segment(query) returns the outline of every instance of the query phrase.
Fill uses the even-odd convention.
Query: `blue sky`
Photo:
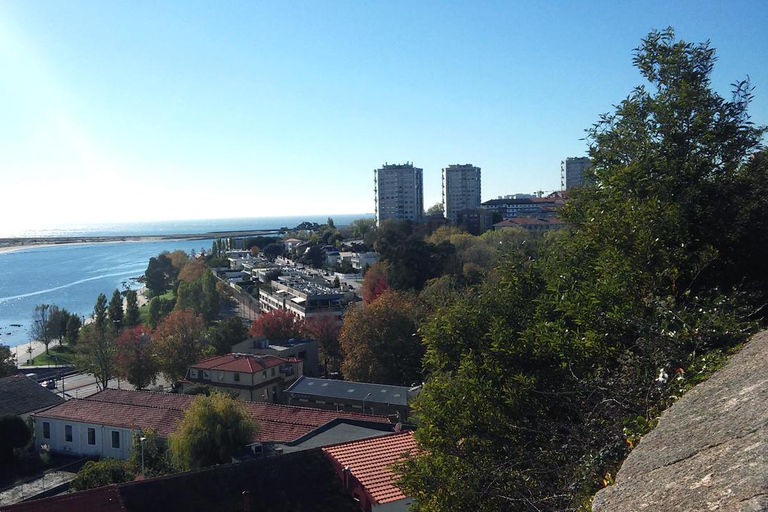
[[[440,201],[441,168],[454,163],[472,163],[483,168],[483,201],[503,194],[559,189],[559,163],[564,157],[585,155],[584,130],[643,81],[631,64],[632,51],[650,30],[673,25],[679,38],[697,43],[709,39],[719,53],[712,84],[723,95],[730,98],[730,82],[750,76],[756,89],[751,111],[755,123],[768,125],[768,2],[620,1],[588,2],[318,2],[198,2],[3,0],[0,11],[0,222],[32,227],[64,223],[373,212],[373,169],[383,164],[411,161],[424,169],[425,207]]]

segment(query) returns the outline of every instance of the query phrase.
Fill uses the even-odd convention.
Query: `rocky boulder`
[[[757,335],[719,371],[708,380],[685,394],[678,402],[663,413],[656,428],[646,435],[625,461],[616,476],[615,483],[597,493],[593,503],[593,512],[654,511],[768,511],[768,330]]]

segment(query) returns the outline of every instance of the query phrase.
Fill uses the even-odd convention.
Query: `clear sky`
[[[29,227],[65,223],[373,212],[373,169],[383,164],[410,161],[424,169],[425,208],[440,200],[441,168],[456,162],[481,166],[483,201],[503,194],[559,189],[559,162],[567,156],[585,156],[584,130],[643,81],[631,64],[632,51],[650,30],[673,26],[679,38],[697,43],[709,39],[719,53],[712,84],[723,96],[730,97],[730,82],[750,76],[756,89],[751,112],[757,124],[768,124],[768,1],[502,1],[498,2],[230,1],[3,0],[0,4],[0,229],[7,223]]]

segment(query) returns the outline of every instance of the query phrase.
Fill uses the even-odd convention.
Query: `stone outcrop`
[[[719,371],[708,380],[685,394],[678,402],[663,413],[656,428],[646,435],[625,461],[616,477],[615,484],[598,492],[593,503],[593,512],[644,511],[736,511],[748,512],[768,510],[768,330],[757,335]]]

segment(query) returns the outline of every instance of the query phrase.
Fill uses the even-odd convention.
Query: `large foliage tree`
[[[124,315],[123,304],[123,299],[120,294],[119,290],[115,289],[108,305],[108,319],[114,329],[119,330],[123,327],[123,319]]]
[[[3,377],[14,374],[16,371],[16,364],[15,355],[11,352],[10,347],[6,345],[0,344],[0,377]]]
[[[392,291],[387,291],[370,304],[353,304],[346,312],[339,342],[343,356],[342,371],[346,378],[351,380],[384,384],[409,385],[422,380],[421,365],[421,358],[424,352],[417,326],[424,313],[424,309],[415,294]]]
[[[147,268],[145,272],[146,286],[149,292],[155,296],[163,294],[174,282],[179,272],[174,268],[172,260],[165,254],[161,254],[156,257],[150,258]]]
[[[79,491],[120,483],[131,481],[135,478],[136,474],[132,469],[127,461],[109,458],[97,461],[88,461],[78,472],[76,476],[71,483],[72,490]]]
[[[140,321],[140,310],[138,304],[138,296],[136,290],[128,290],[126,294],[126,308],[124,322],[125,327],[134,327],[138,325]]]
[[[294,315],[290,310],[278,309],[269,312],[260,314],[258,318],[252,324],[248,332],[249,336],[258,337],[262,336],[274,341],[283,340],[300,337],[303,333],[305,329],[304,321]]]
[[[233,398],[221,393],[213,393],[209,396],[198,395],[185,414],[176,432],[169,437],[169,448],[174,465],[183,470],[195,469],[216,464],[229,463],[233,455],[251,441],[258,428],[244,410],[241,403]]]
[[[102,328],[94,322],[85,326],[81,329],[75,357],[75,365],[78,370],[94,376],[100,389],[106,389],[109,381],[116,376],[117,358],[117,350],[114,331],[108,328]]]
[[[117,375],[125,379],[137,389],[140,390],[145,388],[154,381],[159,370],[153,347],[151,334],[142,326],[124,329],[116,339],[117,353]]]
[[[422,329],[427,346],[425,368],[431,375],[416,404],[421,424],[416,436],[424,452],[406,465],[402,483],[407,493],[417,497],[417,510],[503,510],[574,509],[586,503],[607,472],[614,471],[632,443],[628,433],[647,429],[661,409],[749,332],[748,314],[755,312],[739,293],[763,287],[754,280],[764,270],[748,268],[750,261],[724,246],[725,233],[749,247],[747,237],[741,235],[740,214],[755,220],[766,204],[756,197],[734,209],[736,215],[724,220],[714,198],[734,182],[746,182],[760,172],[759,155],[754,157],[762,130],[750,124],[746,109],[752,94],[747,83],[736,83],[733,101],[726,101],[710,89],[709,79],[715,55],[708,46],[676,41],[671,30],[651,33],[636,52],[634,62],[650,85],[639,87],[589,131],[591,170],[587,186],[575,192],[564,213],[570,229],[547,239],[538,259],[531,259],[520,249],[507,254],[476,294],[442,310]],[[680,379],[663,388],[653,383],[660,369],[684,369]],[[765,223],[757,222],[749,236],[765,240]]]
[[[159,369],[169,381],[176,382],[184,377],[188,366],[198,361],[202,357],[204,346],[204,324],[202,318],[193,311],[188,309],[172,311],[162,320],[153,333],[153,341],[156,345],[156,351]]]
[[[14,449],[24,448],[32,437],[32,433],[26,423],[20,416],[10,415],[2,415],[0,418],[0,466],[10,463],[14,460]]]
[[[328,316],[323,316],[307,319],[305,323],[307,336],[318,342],[319,356],[322,361],[325,374],[339,370],[341,361],[341,351],[339,343],[340,330],[341,330],[340,322],[334,317]]]
[[[46,349],[46,353],[49,353],[49,345],[53,340],[55,336],[51,328],[50,316],[52,306],[48,304],[40,304],[34,309],[32,324],[30,330],[30,334],[32,338],[44,344]]]
[[[232,316],[212,325],[208,330],[208,340],[210,345],[218,356],[232,352],[232,346],[245,340],[248,335],[248,329],[242,319],[237,316]]]

